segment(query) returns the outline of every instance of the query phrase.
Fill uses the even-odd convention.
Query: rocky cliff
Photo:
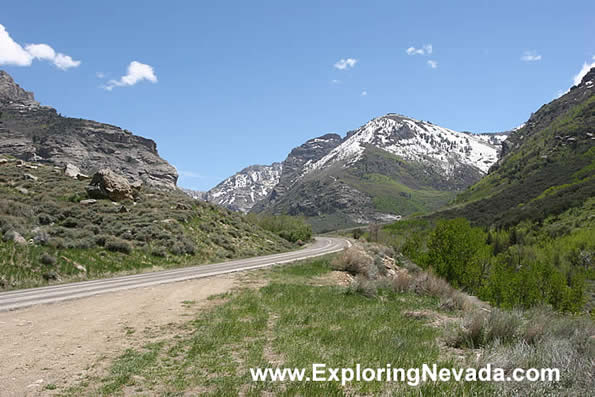
[[[167,189],[175,189],[178,176],[175,168],[159,156],[155,142],[149,139],[137,136],[128,131],[112,125],[92,121],[61,116],[53,108],[41,105],[35,101],[33,93],[23,90],[5,71],[0,71],[0,149],[0,154],[7,154],[24,160],[50,163],[61,166],[69,163],[77,166],[85,173],[91,174],[102,168],[110,168],[133,181],[141,181],[150,186]]]

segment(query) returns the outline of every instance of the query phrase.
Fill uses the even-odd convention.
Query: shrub
[[[132,245],[128,241],[115,237],[111,236],[106,238],[104,247],[109,251],[115,252],[119,252],[129,254],[132,252]]]
[[[47,253],[43,253],[40,259],[40,261],[41,263],[48,266],[52,266],[56,265],[57,261],[57,259],[53,256]]]
[[[409,291],[413,282],[413,278],[405,271],[401,271],[394,276],[392,280],[392,287],[394,291],[401,293]]]
[[[347,248],[333,259],[331,266],[334,270],[346,271],[354,275],[363,275],[370,279],[375,278],[378,272],[377,268],[374,264],[374,259],[361,249],[355,246],[351,246],[353,247]]]
[[[275,215],[249,214],[246,219],[266,230],[273,232],[289,242],[296,243],[298,240],[307,241],[311,240],[312,236],[312,228],[303,218],[284,215],[276,216]]]
[[[359,294],[370,298],[376,296],[377,292],[377,287],[376,283],[372,280],[368,279],[364,276],[359,273],[351,283],[347,291],[348,294]]]

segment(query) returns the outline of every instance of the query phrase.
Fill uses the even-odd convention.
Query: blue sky
[[[310,138],[330,132],[345,133],[382,114],[396,112],[458,130],[481,132],[510,129],[525,121],[531,113],[570,87],[583,65],[595,63],[595,4],[591,1],[474,1],[463,2],[427,1],[324,1],[316,2],[252,1],[183,2],[131,1],[29,1],[4,3],[0,17],[0,67],[10,73],[24,88],[35,91],[38,101],[56,108],[62,114],[115,124],[156,141],[160,155],[176,166],[181,174],[179,185],[204,191],[245,166],[283,160],[291,148]]]

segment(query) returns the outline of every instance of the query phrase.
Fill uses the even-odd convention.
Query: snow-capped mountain
[[[497,160],[506,134],[475,134],[456,131],[396,114],[388,114],[370,121],[358,129],[348,132],[344,138],[336,134],[329,134],[312,139],[293,150],[278,168],[279,173],[260,174],[257,184],[250,184],[245,170],[226,180],[208,193],[209,200],[231,208],[240,207],[242,211],[265,212],[306,216],[313,223],[316,231],[374,221],[384,221],[414,212],[432,210],[452,199],[458,192],[480,179]],[[255,187],[262,194],[247,197]]]
[[[278,183],[281,175],[282,163],[274,163],[271,165],[254,165],[246,168],[226,179],[205,194],[204,199],[231,209],[246,212],[258,201],[266,197]]]
[[[425,121],[421,121],[395,114],[389,114],[372,120],[349,136],[339,145],[318,161],[305,164],[304,169],[306,173],[329,166],[336,162],[343,161],[345,168],[361,159],[367,146],[371,145],[407,160],[424,162],[442,172],[445,178],[451,178],[457,165],[468,165],[478,168],[482,173],[486,173],[491,165],[497,161],[500,136],[484,136],[455,131],[435,125]]]

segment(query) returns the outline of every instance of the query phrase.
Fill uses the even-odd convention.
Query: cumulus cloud
[[[520,59],[525,62],[531,62],[540,61],[542,58],[542,56],[538,54],[535,50],[531,50],[529,51],[525,51],[521,57]]]
[[[139,61],[132,61],[129,65],[127,70],[127,74],[123,76],[118,80],[110,80],[104,88],[110,92],[114,87],[131,86],[136,84],[144,80],[147,80],[155,84],[158,81],[152,66],[138,62]]]
[[[57,53],[52,47],[46,44],[30,44],[23,48],[19,43],[15,42],[6,30],[4,26],[0,24],[0,65],[30,66],[34,59],[45,60],[52,62],[57,67],[63,70],[79,66],[82,61],[75,61],[69,56],[61,53]]]
[[[591,69],[591,68],[595,67],[595,62],[589,64],[589,63],[585,62],[582,67],[580,71],[573,77],[573,85],[575,86],[580,84],[583,78]],[[595,60],[595,56],[591,59]]]
[[[19,44],[14,41],[6,30],[4,26],[0,24],[0,65],[6,65],[27,66],[31,65],[33,58],[30,53],[24,50]]]
[[[366,90],[364,90],[361,92],[361,96],[367,96],[368,94]]]
[[[420,48],[416,48],[412,46],[406,49],[406,53],[409,55],[431,55],[433,51],[433,47],[432,44],[425,44]]]
[[[352,58],[349,58],[345,59],[341,59],[334,64],[335,69],[343,70],[353,68],[358,61],[357,59]]]
[[[436,69],[438,66],[438,65],[437,61],[433,60],[428,60],[427,63],[432,69]]]
[[[70,56],[60,53],[56,53],[53,48],[46,44],[28,44],[25,48],[28,53],[35,59],[46,60],[52,62],[54,65],[62,70],[66,70],[70,68],[77,67],[81,64],[81,61],[77,61],[73,60]]]

